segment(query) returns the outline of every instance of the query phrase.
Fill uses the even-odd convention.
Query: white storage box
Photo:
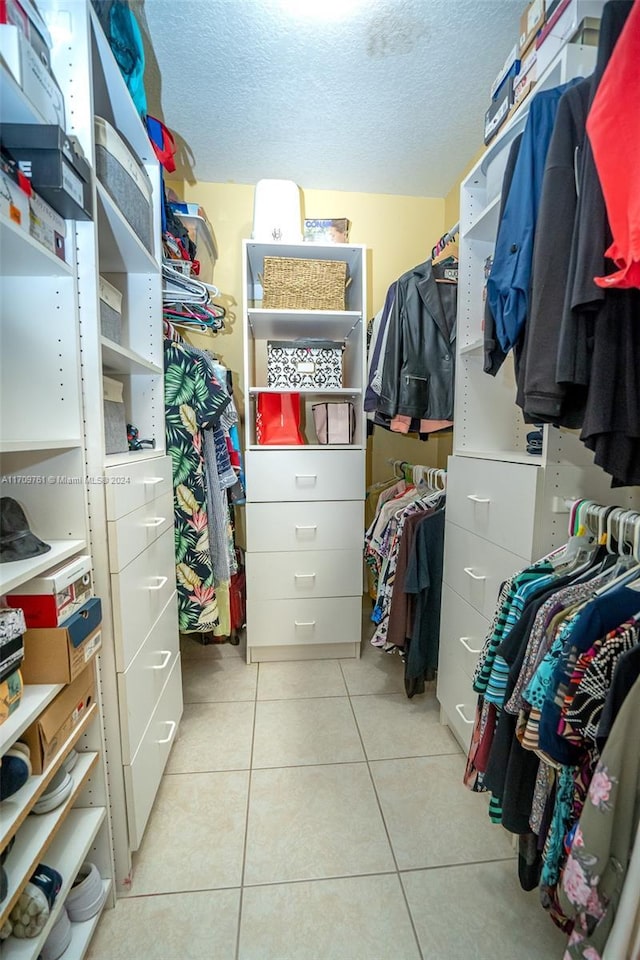
[[[9,69],[27,97],[42,116],[46,123],[55,124],[66,130],[64,103],[63,96],[56,82],[34,48],[20,28],[11,24],[0,24],[0,54],[6,62]]]
[[[112,126],[101,117],[95,116],[96,155],[96,171],[98,178],[112,198],[131,227],[149,252],[153,254],[152,186],[148,174]]]
[[[262,179],[256,184],[254,198],[254,210],[252,238],[260,242],[283,241],[291,243],[298,243],[302,241],[302,209],[300,189],[292,180]]]
[[[568,4],[560,3],[538,35],[536,42],[537,54],[537,77],[540,78],[560,51],[574,36],[585,17],[601,18],[603,5],[602,0],[569,0]]]
[[[99,281],[101,335],[121,345],[122,329],[122,293],[100,275]]]
[[[42,577],[34,578],[6,596],[9,607],[17,607],[23,610],[28,628],[58,627],[83,606],[93,595],[91,572],[91,558],[85,554],[60,565]]]
[[[267,341],[267,371],[269,388],[297,389],[328,389],[341,388],[343,384],[342,359],[343,353],[343,344],[326,340],[301,339],[294,341]]]
[[[66,261],[65,239],[66,235],[66,224],[64,219],[41,197],[33,191],[29,200],[30,212],[30,230],[31,236],[62,260]]]

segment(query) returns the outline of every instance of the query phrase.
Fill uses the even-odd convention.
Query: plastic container
[[[252,239],[262,242],[282,241],[292,243],[302,242],[302,209],[300,189],[292,180],[262,179],[256,184],[254,198],[254,210]]]

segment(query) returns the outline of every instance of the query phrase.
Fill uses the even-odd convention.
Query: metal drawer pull
[[[316,623],[316,621],[305,622],[295,621],[294,622],[296,628],[301,627],[315,627]]]
[[[151,591],[156,591],[162,589],[168,580],[168,576],[159,576],[155,577],[159,582],[154,586],[150,586],[147,588]]]
[[[162,650],[157,652],[163,655],[163,661],[161,664],[152,666],[152,669],[159,670],[164,670],[172,656],[172,651],[168,650]]]
[[[170,726],[170,731],[167,737],[164,738],[157,741],[158,744],[164,744],[169,742],[172,738],[175,731],[177,725],[175,721],[163,721]]]
[[[471,725],[474,723],[474,719],[468,719],[464,713],[462,708],[466,705],[462,704],[455,704],[455,708],[457,712],[465,723]]]
[[[490,503],[492,499],[488,498],[481,498],[476,495],[467,495],[467,498],[475,503],[482,504]]]
[[[317,578],[315,573],[303,574],[295,573],[297,574],[294,574],[295,579],[313,579]]]
[[[459,640],[460,642],[467,651],[473,654],[479,654],[481,651],[481,649],[474,649],[466,642],[474,638],[468,637],[460,637]]]
[[[462,568],[466,574],[474,580],[479,581],[484,581],[488,578],[484,575],[479,575],[473,572],[473,569],[469,567]]]
[[[166,521],[166,517],[158,517],[153,520],[145,523],[144,526],[148,528],[154,528],[159,526]]]
[[[317,475],[310,475],[312,474],[304,475],[296,474],[295,477],[296,481],[300,481],[307,480],[314,482],[314,484],[317,479]]]
[[[295,525],[296,532],[297,531],[305,531],[309,530],[313,531],[317,530],[317,525]]]
[[[162,477],[150,477],[143,480],[144,485],[154,485],[162,482],[164,478]]]

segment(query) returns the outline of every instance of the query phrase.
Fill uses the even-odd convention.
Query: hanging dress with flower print
[[[203,447],[203,430],[216,427],[224,410],[230,401],[229,395],[214,378],[202,359],[191,354],[179,342],[164,340],[166,426],[167,451],[172,460],[174,491],[176,572],[179,625],[180,632],[211,632],[219,621],[208,523],[205,461]]]

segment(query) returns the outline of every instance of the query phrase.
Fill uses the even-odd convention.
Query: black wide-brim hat
[[[0,563],[23,560],[43,554],[50,550],[51,546],[41,540],[31,532],[24,512],[19,503],[10,497],[2,497],[0,501]]]

